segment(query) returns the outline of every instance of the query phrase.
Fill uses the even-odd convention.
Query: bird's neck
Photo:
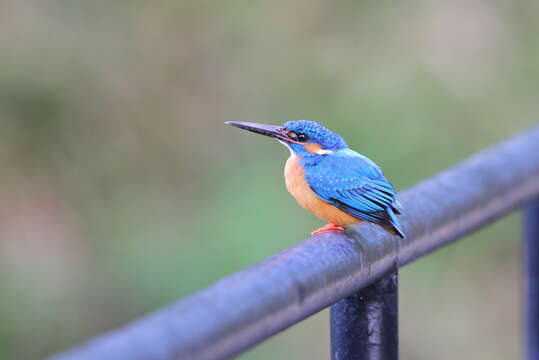
[[[323,155],[313,154],[304,154],[300,155],[296,154],[291,156],[297,156],[300,160],[300,164],[305,167],[317,165],[323,158]]]

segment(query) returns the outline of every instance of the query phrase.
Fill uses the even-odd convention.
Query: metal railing
[[[220,359],[232,357],[326,307],[331,306],[331,351],[333,359],[378,359],[393,360],[398,358],[398,268],[497,220],[517,208],[525,206],[526,249],[525,253],[526,301],[525,310],[527,359],[539,359],[539,125],[520,135],[481,152],[400,194],[399,199],[406,210],[400,218],[408,238],[402,239],[391,235],[374,225],[364,224],[353,226],[344,233],[324,233],[307,239],[255,265],[221,280],[209,287],[123,327],[106,333],[68,351],[51,357],[56,360],[115,359]]]

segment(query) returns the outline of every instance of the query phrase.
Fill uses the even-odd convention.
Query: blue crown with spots
[[[328,129],[322,125],[314,121],[304,120],[293,120],[285,122],[282,126],[284,129],[300,135],[306,136],[305,142],[312,143],[316,143],[321,145],[323,149],[334,150],[344,149],[348,147],[346,143],[342,137]]]

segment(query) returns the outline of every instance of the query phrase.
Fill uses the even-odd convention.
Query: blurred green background
[[[531,0],[510,2],[478,0],[392,2],[388,1],[317,0],[281,1],[166,1],[0,0],[0,337],[0,359],[33,359],[48,355],[156,309],[297,242],[322,223],[296,205],[283,186],[282,170],[288,151],[270,140],[224,126],[226,120],[278,123],[292,119],[314,119],[344,135],[350,146],[377,161],[400,191],[491,144],[534,124],[539,113],[539,47],[537,41],[539,2]],[[401,343],[403,359],[511,359],[520,355],[520,229],[517,215],[401,270]],[[326,310],[240,356],[244,359],[328,359],[329,348],[328,314]]]

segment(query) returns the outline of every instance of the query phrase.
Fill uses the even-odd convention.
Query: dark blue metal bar
[[[395,270],[374,283],[354,294],[338,302],[331,307],[331,360],[398,360],[399,355],[398,342],[398,272]]]
[[[405,209],[400,219],[408,238],[400,239],[372,224],[353,225],[344,233],[326,233],[311,237],[251,267],[225,278],[209,287],[122,327],[103,334],[66,352],[52,357],[56,360],[122,360],[173,360],[224,359],[232,357],[309,316],[355,293],[384,276],[397,265],[402,266],[494,221],[539,195],[539,126],[520,135],[486,150],[400,194],[399,199]],[[251,241],[257,241],[257,234],[253,232]]]
[[[525,307],[524,318],[526,334],[526,351],[528,360],[535,360],[539,359],[539,198],[525,207],[525,242],[524,246],[525,276]]]

